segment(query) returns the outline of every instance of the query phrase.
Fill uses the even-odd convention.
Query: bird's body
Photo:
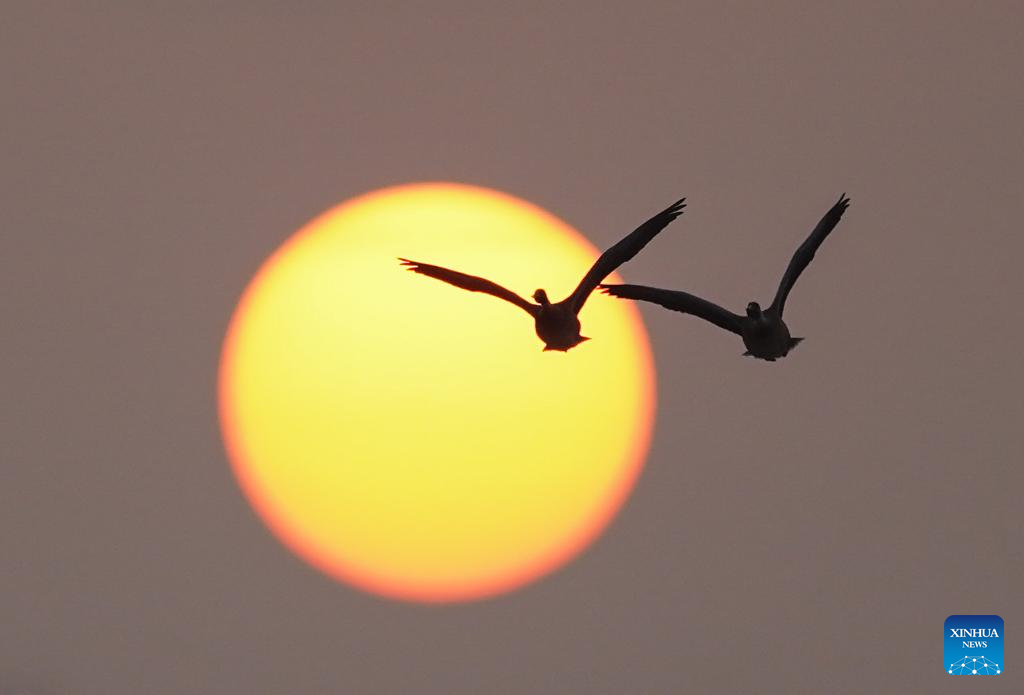
[[[536,335],[545,343],[544,350],[567,351],[590,338],[580,335],[581,325],[578,315],[588,297],[603,279],[623,263],[631,259],[656,235],[668,224],[682,213],[685,199],[681,199],[644,223],[601,255],[584,277],[574,292],[560,302],[551,303],[543,289],[536,290],[532,297],[536,303],[531,303],[513,292],[489,280],[441,267],[401,258],[400,262],[410,270],[470,291],[486,293],[516,305],[531,315],[534,319]]]
[[[543,301],[539,303],[534,313],[535,327],[536,334],[545,344],[544,350],[566,351],[588,339],[580,334],[581,324],[578,317],[569,304],[565,301],[554,304],[546,302],[546,294]]]
[[[814,257],[816,250],[835,227],[849,205],[849,200],[844,194],[825,215],[794,255],[782,278],[773,303],[764,311],[757,302],[749,302],[744,315],[733,313],[709,301],[688,293],[637,285],[600,285],[602,291],[613,296],[656,303],[669,309],[697,316],[740,336],[747,350],[743,355],[771,361],[784,357],[804,338],[793,338],[783,318],[785,301],[799,276]]]
[[[792,338],[787,325],[776,312],[762,312],[760,316],[752,318],[749,315],[741,318],[741,336],[747,351],[744,355],[766,360],[773,361],[788,354],[803,338]]]

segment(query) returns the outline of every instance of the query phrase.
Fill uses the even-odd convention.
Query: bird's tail
[[[787,353],[795,348],[798,344],[805,339],[802,337],[791,337],[787,349]]]

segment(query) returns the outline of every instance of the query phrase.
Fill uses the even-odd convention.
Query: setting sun
[[[232,318],[223,347],[219,386],[221,421],[229,458],[246,497],[270,529],[289,549],[326,574],[376,594],[415,601],[468,601],[514,589],[563,565],[595,538],[616,513],[633,485],[647,451],[654,418],[654,373],[646,332],[633,304],[594,294],[580,313],[583,333],[593,339],[567,352],[543,352],[529,316],[511,304],[403,271],[396,257],[408,257],[487,277],[526,297],[539,287],[558,299],[572,292],[599,252],[566,223],[525,201],[492,190],[440,182],[387,188],[351,200],[314,219],[272,254],[247,287]]]

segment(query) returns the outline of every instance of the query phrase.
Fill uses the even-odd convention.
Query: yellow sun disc
[[[569,225],[528,202],[488,189],[442,182],[386,188],[351,200],[314,219],[278,249],[251,280],[231,320],[223,348],[219,384],[221,422],[228,455],[245,495],[274,534],[291,550],[328,575],[382,596],[427,602],[473,600],[512,590],[557,568],[581,551],[607,525],[631,489],[647,452],[654,414],[653,364],[646,332],[632,303],[593,293],[580,314],[583,335],[594,338],[567,352],[543,352],[530,316],[514,304],[403,270],[399,256],[486,277],[525,297],[544,287],[555,302],[571,293],[599,253]]]

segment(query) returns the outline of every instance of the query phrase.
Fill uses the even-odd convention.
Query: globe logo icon
[[[960,675],[990,675],[1002,673],[999,664],[992,662],[983,656],[972,657],[966,656],[957,662],[950,664],[948,671],[949,674]]]

